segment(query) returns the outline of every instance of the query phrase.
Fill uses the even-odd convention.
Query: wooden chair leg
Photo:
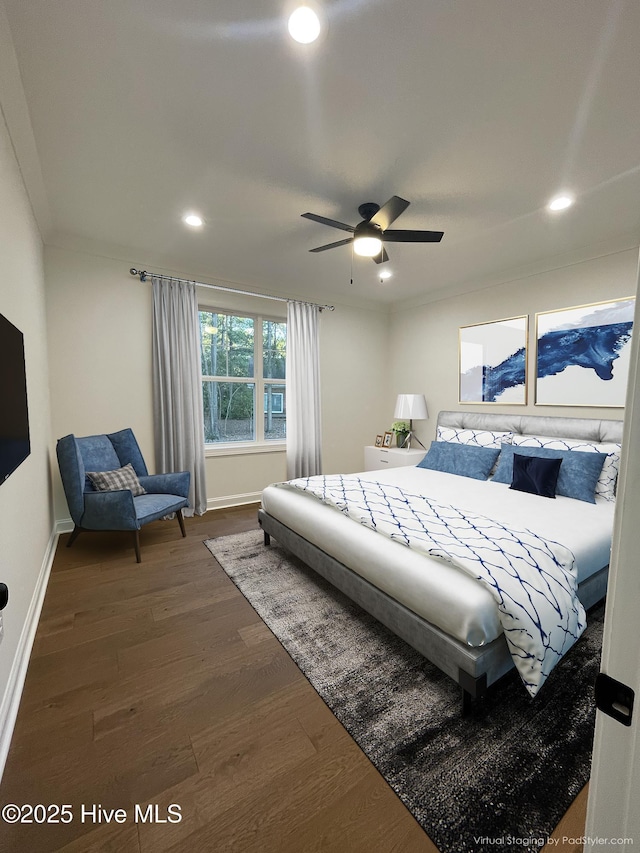
[[[133,531],[134,537],[134,544],[136,556],[136,562],[139,563],[141,562],[140,544],[139,535],[139,530]]]
[[[176,513],[177,517],[180,527],[183,539],[186,537],[186,533],[183,515],[180,508]]]
[[[81,530],[78,526],[74,526],[74,530],[72,532],[70,537],[67,542],[66,547],[71,547],[71,546],[78,536],[80,534]]]

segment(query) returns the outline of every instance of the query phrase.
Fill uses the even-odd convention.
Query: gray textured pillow
[[[95,489],[99,491],[112,491],[129,489],[134,496],[146,494],[146,490],[142,487],[134,470],[131,464],[128,464],[116,470],[100,472],[87,472],[86,474],[92,483]]]

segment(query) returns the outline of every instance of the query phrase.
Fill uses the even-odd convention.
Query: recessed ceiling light
[[[547,205],[548,209],[552,211],[560,211],[569,208],[574,202],[573,196],[566,194],[562,194],[553,198]]]
[[[293,39],[300,43],[305,44],[311,43],[317,39],[320,33],[320,21],[316,13],[309,6],[301,6],[294,11],[289,18],[288,23],[288,29],[290,34]]]
[[[192,227],[201,227],[204,223],[203,219],[199,215],[192,213],[186,214],[183,218],[184,223]]]
[[[381,280],[390,278],[393,274],[391,270],[387,269],[384,269],[379,272],[379,277]]]

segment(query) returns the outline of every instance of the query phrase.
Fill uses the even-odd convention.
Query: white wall
[[[128,274],[132,263],[48,246],[45,251],[50,351],[53,435],[57,438],[72,432],[80,436],[132,426],[151,471],[154,465],[151,374],[151,287]],[[335,311],[321,313],[321,359],[324,467],[326,472],[362,470],[364,445],[372,442],[375,434],[390,425],[392,412],[386,411],[388,368],[388,314],[337,305]],[[256,499],[266,484],[286,478],[285,452],[207,456],[206,466],[209,507],[216,507]],[[200,305],[286,317],[286,304],[200,288],[198,294]],[[68,519],[68,512],[57,469],[53,469],[56,519]]]
[[[0,728],[3,732],[0,744],[0,773],[2,768],[17,706],[16,702],[29,652],[38,611],[40,594],[48,571],[50,551],[54,543],[50,473],[51,438],[45,302],[41,241],[29,204],[4,118],[0,112],[0,276],[0,312],[24,334],[31,447],[30,456],[0,486],[0,580],[9,586],[9,604],[3,613],[4,635],[0,649]]]
[[[114,431],[129,426],[134,430],[150,468],[154,469],[151,380],[151,309],[150,288],[127,274],[127,267],[121,262],[46,247],[47,313],[49,338],[52,428],[54,439],[73,433],[80,436]],[[56,463],[52,470],[56,519],[69,519],[69,514]]]
[[[618,408],[579,408],[534,406],[535,346],[535,313],[635,295],[638,249],[633,249],[589,260],[484,289],[480,291],[398,311],[391,315],[390,327],[391,395],[404,392],[425,394],[430,414],[430,421],[417,423],[417,433],[425,444],[434,437],[437,413],[441,410],[469,410],[469,405],[458,404],[458,336],[459,326],[529,314],[528,389],[528,402],[526,406],[474,405],[472,410],[505,413],[621,419],[624,411]]]
[[[401,310],[392,314],[337,305],[335,311],[321,314],[321,353],[324,472],[357,471],[363,468],[362,448],[392,424],[395,394],[425,392],[432,418],[414,425],[424,444],[433,437],[438,410],[464,408],[458,404],[458,326],[524,314],[530,314],[529,377],[534,377],[534,313],[634,294],[637,250],[630,250],[549,271],[473,293]],[[128,274],[130,262],[48,246],[45,251],[51,378],[53,437],[73,432],[80,435],[132,426],[151,469],[154,460],[151,385],[151,287]],[[209,505],[213,508],[254,499],[266,484],[286,478],[285,452],[207,457],[206,464]],[[200,288],[199,298],[201,305],[285,317],[286,305]],[[621,410],[534,407],[532,383],[527,407],[485,407],[491,411],[620,418]],[[58,520],[69,518],[57,471],[54,466],[55,515]]]
[[[336,305],[335,312],[322,312],[321,357],[323,456],[324,473],[350,473],[363,470],[363,447],[374,443],[375,435],[391,427],[393,411],[388,405],[389,362],[388,357],[388,314]]]

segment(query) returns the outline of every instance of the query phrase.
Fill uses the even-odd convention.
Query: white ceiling
[[[632,245],[640,238],[640,3],[636,0],[329,0],[323,4],[328,29],[319,43],[307,47],[292,42],[285,31],[290,0],[4,0],[30,116],[51,222],[44,239],[53,245],[88,246],[153,268],[154,264],[182,273],[320,301],[397,302],[474,289],[543,261],[622,240]],[[367,200],[382,203],[395,193],[412,202],[393,227],[445,230],[441,244],[388,245],[394,277],[381,285],[374,262],[357,258],[352,265],[350,246],[312,255],[309,248],[346,237],[344,233],[299,217],[306,210],[356,225],[358,205]],[[543,209],[550,197],[563,188],[575,192],[578,202],[569,212],[551,215]],[[180,216],[188,209],[202,213],[207,225],[198,232],[183,227]]]

